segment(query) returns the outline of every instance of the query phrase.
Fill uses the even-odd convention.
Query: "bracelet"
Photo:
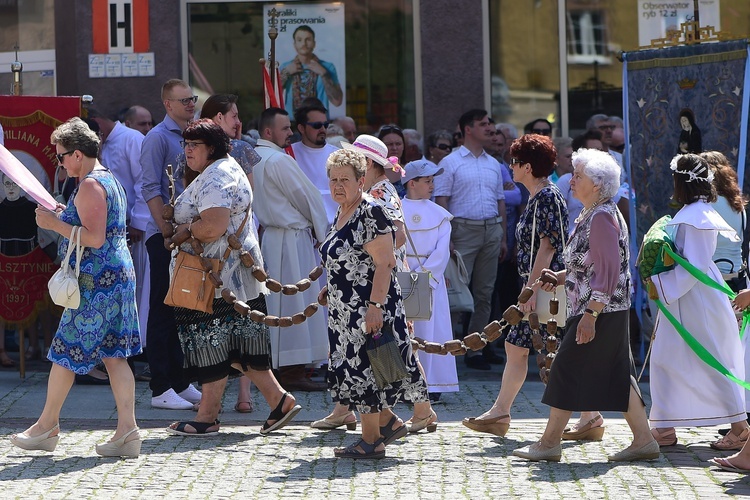
[[[382,310],[384,307],[382,303],[376,302],[371,300],[367,300],[365,304],[370,305]]]
[[[596,319],[600,313],[599,311],[595,311],[589,308],[585,308],[585,313],[587,313],[591,315],[592,317]]]

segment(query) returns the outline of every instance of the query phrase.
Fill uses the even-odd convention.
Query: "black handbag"
[[[367,335],[366,344],[366,350],[369,358],[372,371],[378,388],[382,390],[393,383],[404,379],[409,376],[408,370],[399,350],[396,340],[393,334],[391,323],[384,323],[379,332],[373,334]]]

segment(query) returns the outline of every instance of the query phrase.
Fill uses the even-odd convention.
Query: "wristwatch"
[[[585,312],[591,315],[592,317],[596,319],[600,313],[599,311],[596,311],[586,307]]]
[[[382,303],[376,302],[371,300],[367,300],[366,303],[375,307],[378,309],[382,310],[384,307]]]

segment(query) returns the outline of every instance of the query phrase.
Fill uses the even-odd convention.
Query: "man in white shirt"
[[[299,167],[318,189],[323,199],[329,226],[333,222],[338,206],[331,197],[325,165],[329,155],[339,148],[326,143],[327,133],[326,129],[329,124],[326,117],[327,109],[318,103],[298,108],[294,115],[297,129],[302,141],[292,144],[292,150]]]
[[[508,251],[505,238],[506,226],[506,215],[503,178],[500,163],[483,150],[492,142],[491,133],[494,129],[485,110],[476,109],[464,113],[458,122],[464,139],[463,145],[443,159],[438,166],[444,168],[444,174],[436,177],[434,193],[436,202],[453,214],[451,240],[455,248],[462,256],[471,279],[475,310],[468,325],[468,333],[481,332],[489,320],[498,261]],[[490,369],[489,361],[478,352],[470,351],[465,358],[468,367],[486,370]]]
[[[260,136],[256,149],[262,160],[253,168],[254,190],[253,212],[264,229],[261,248],[268,275],[284,284],[294,284],[305,277],[321,261],[314,248],[314,240],[321,241],[325,236],[328,224],[326,213],[320,193],[295,162],[283,149],[289,145],[292,134],[288,112],[279,108],[268,108],[262,112],[259,122]],[[325,314],[319,312],[300,324],[284,328],[270,328],[273,366],[280,369],[279,383],[286,389],[309,391],[326,390],[326,384],[313,382],[305,377],[304,365],[327,360],[329,349]],[[316,302],[321,285],[315,281],[311,287],[294,295],[269,294],[266,299],[268,314],[278,316],[291,316],[304,310],[308,304]]]
[[[102,137],[101,154],[102,165],[110,169],[125,191],[127,202],[127,234],[136,274],[136,300],[139,315],[141,343],[146,346],[146,335],[149,306],[149,289],[150,291],[148,255],[145,245],[144,234],[151,215],[143,199],[141,191],[142,183],[142,169],[140,164],[141,146],[145,136],[137,130],[127,127],[123,124],[112,120],[102,114],[97,109],[89,108],[87,116],[97,122]]]

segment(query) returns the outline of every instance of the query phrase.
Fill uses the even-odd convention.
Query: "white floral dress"
[[[385,408],[390,408],[402,399],[413,402],[424,402],[428,399],[426,383],[418,369],[407,333],[404,308],[401,298],[401,291],[395,279],[391,281],[384,307],[383,321],[387,324],[393,324],[393,332],[409,373],[408,377],[381,390],[377,387],[366,350],[366,336],[363,329],[367,306],[366,302],[370,297],[374,267],[373,259],[364,249],[364,245],[380,235],[394,233],[396,228],[379,204],[368,197],[359,206],[346,224],[340,229],[336,228],[339,213],[326,239],[320,247],[327,274],[328,298],[328,329],[330,353],[328,385],[334,400],[362,413],[378,412]]]

